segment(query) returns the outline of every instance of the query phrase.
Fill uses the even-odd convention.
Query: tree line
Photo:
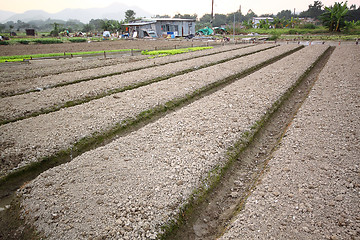
[[[349,7],[344,3],[335,3],[334,6],[325,7],[321,1],[315,0],[314,3],[309,5],[307,10],[297,14],[290,10],[283,10],[275,14],[264,14],[258,17],[272,17],[275,20],[272,24],[275,28],[290,27],[295,26],[298,22],[298,18],[313,18],[329,28],[330,31],[338,31],[346,26],[346,24],[351,25],[360,20],[360,6],[357,8],[354,4]],[[125,19],[120,21],[104,19],[92,19],[85,24],[77,20],[70,20],[66,21],[50,19],[44,20],[30,21],[26,23],[19,20],[16,22],[10,21],[4,24],[0,24],[0,32],[9,31],[21,31],[27,28],[33,28],[38,32],[49,32],[54,30],[54,25],[56,22],[59,32],[66,30],[70,32],[98,32],[106,30],[113,31],[125,31],[125,28],[122,24],[130,22],[136,19],[136,13],[132,10],[125,11]],[[243,27],[252,28],[251,22],[253,17],[259,16],[250,9],[245,15],[240,11],[224,14],[216,14],[213,16],[206,14],[199,18],[196,14],[176,14],[173,18],[197,19],[196,25],[197,29],[207,26],[218,27],[227,26],[232,26],[233,22],[240,23]],[[264,28],[269,27],[269,23],[264,21],[258,26]],[[157,18],[170,18],[170,15],[156,15]],[[309,24],[309,28],[314,27]]]

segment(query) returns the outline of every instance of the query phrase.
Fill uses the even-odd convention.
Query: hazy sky
[[[66,8],[81,8],[106,7],[115,2],[119,2],[128,5],[131,10],[131,6],[137,6],[152,14],[167,14],[172,16],[176,13],[186,14],[187,13],[191,14],[196,13],[201,16],[205,13],[211,13],[211,0],[180,0],[176,1],[168,0],[102,0],[21,0],[0,0],[0,10],[13,11],[11,12],[21,13],[28,10],[36,10],[40,9],[52,13],[58,12]],[[229,13],[238,10],[241,4],[242,13],[245,14],[250,8],[258,15],[267,13],[271,13],[275,14],[282,10],[289,9],[293,11],[295,7],[296,12],[307,10],[309,4],[313,4],[314,0],[246,0],[214,0],[214,13]],[[321,0],[322,3],[327,6],[332,5],[336,2],[341,2],[341,0],[336,1],[330,0]],[[352,4],[360,5],[360,0],[348,0],[348,7]]]

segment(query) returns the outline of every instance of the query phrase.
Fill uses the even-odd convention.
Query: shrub
[[[0,41],[0,45],[9,45],[9,42],[7,41]]]
[[[302,27],[302,28],[307,29],[314,29],[317,27],[315,25],[311,23],[306,23],[308,24],[304,24]]]
[[[20,40],[16,41],[19,42],[21,44],[28,44],[31,42],[28,40]]]
[[[62,41],[58,39],[35,39],[34,42],[42,44],[49,44],[62,43]]]
[[[291,29],[287,32],[290,34],[296,34],[299,32],[297,30]]]
[[[279,37],[279,35],[275,34],[276,35],[271,35],[269,38],[270,41],[274,41],[278,39]]]
[[[85,42],[88,40],[84,38],[69,38],[68,40],[71,42]]]

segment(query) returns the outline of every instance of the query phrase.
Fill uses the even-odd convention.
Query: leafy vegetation
[[[192,47],[190,48],[173,49],[169,50],[160,50],[148,51],[146,50],[141,52],[142,55],[148,55],[159,56],[163,56],[179,54],[188,52],[193,51],[197,51],[201,50],[210,49],[214,47]]]
[[[60,53],[38,54],[28,55],[22,55],[4,56],[0,56],[0,63],[3,62],[14,62],[19,61],[28,60],[32,58],[53,57],[58,57],[76,55],[82,55],[97,54],[105,52],[103,51],[88,51],[90,52],[86,52]],[[112,52],[118,52],[131,51],[132,49],[121,49],[117,50],[107,50],[105,51],[109,53]],[[133,49],[134,50],[139,50],[137,49]]]
[[[43,44],[51,44],[62,43],[64,42],[60,39],[52,38],[41,38],[39,39],[34,39],[33,42]]]
[[[75,38],[69,38],[68,41],[73,42],[85,42],[88,40],[84,38],[73,37]]]
[[[349,10],[346,1],[344,4],[336,2],[334,5],[335,6],[325,7],[325,11],[320,17],[324,26],[328,27],[329,31],[331,32],[335,31],[338,32],[342,31],[340,30],[345,27],[345,17],[347,14]]]
[[[125,22],[127,22],[127,23],[132,21],[136,19],[135,18],[136,13],[132,10],[127,10],[125,13]]]

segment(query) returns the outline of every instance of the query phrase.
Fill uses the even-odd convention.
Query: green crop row
[[[86,42],[87,40],[86,38],[76,37],[72,38],[60,38],[62,39],[54,38],[39,38],[35,39],[31,38],[23,38],[13,39],[5,41],[1,41],[0,45],[5,45],[14,44],[18,43],[23,44],[35,43],[40,44],[54,44],[68,42],[66,41],[73,42]]]
[[[76,52],[70,53],[72,52],[66,53],[53,53],[43,54],[23,55],[4,56],[0,56],[0,63],[5,62],[15,62],[19,61],[28,60],[32,58],[52,57],[70,56],[73,55],[82,55],[97,54],[102,53],[105,51],[90,51],[88,52]],[[121,49],[117,50],[106,50],[105,52],[110,53],[113,52],[118,52],[131,51],[132,49]],[[134,50],[139,50],[137,49],[133,49]]]
[[[146,50],[141,52],[142,55],[162,56],[173,55],[178,54],[185,53],[193,51],[197,51],[201,50],[210,49],[214,47],[191,47],[189,48],[174,49],[166,50],[160,50],[148,51]]]

